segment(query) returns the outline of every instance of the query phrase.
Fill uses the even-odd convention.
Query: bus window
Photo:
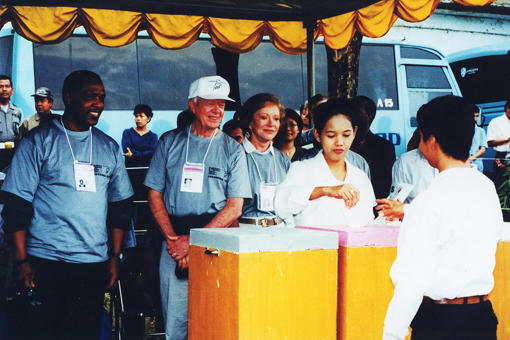
[[[405,47],[401,46],[400,49],[401,58],[418,59],[440,60],[442,59],[437,55],[428,51],[421,49],[409,47]]]
[[[397,80],[395,62],[394,49],[393,45],[383,45],[363,44],[361,48],[360,54],[358,78],[358,95],[363,95],[368,97],[376,103],[378,110],[399,110],[399,104],[397,90]],[[315,49],[315,54],[316,70],[315,75],[316,93],[328,93],[327,63],[326,48],[322,45],[318,45],[321,47]]]
[[[123,47],[111,48],[100,46],[86,36],[74,36],[58,45],[44,45],[34,44],[34,59],[35,81],[36,87],[44,86],[48,87],[55,93],[61,93],[62,81],[71,71],[83,69],[93,71],[100,75],[107,90],[106,108],[113,110],[132,109],[139,101],[138,80],[136,60],[136,44],[131,44]],[[54,110],[63,110],[63,103],[59,100],[55,100]]]
[[[165,50],[154,44],[150,39],[137,39],[141,102],[149,104],[154,110],[183,110],[187,108],[189,86],[192,81],[201,77],[216,74],[216,69],[211,50],[215,46],[208,40],[198,40],[186,49],[178,50]]]
[[[0,55],[0,74],[8,75],[11,76],[12,70],[13,43],[13,36],[9,36],[0,38],[0,49],[2,52]]]
[[[451,67],[464,97],[477,104],[505,101],[510,97],[510,69],[508,66],[510,63],[510,57],[507,53],[500,55],[496,55],[480,57],[457,61],[451,63]]]
[[[406,65],[407,88],[418,88],[441,89],[451,89],[450,85],[442,67],[432,66],[428,66]]]
[[[33,46],[34,61],[35,83],[37,89],[42,86],[50,88],[53,93],[56,94],[61,93],[63,79],[68,75],[71,69],[71,65],[70,50],[71,52],[70,42],[72,38],[55,45],[43,45],[34,43]],[[63,110],[64,106],[59,96],[55,96],[52,110]]]
[[[452,92],[439,92],[417,91],[410,91],[408,96],[409,100],[409,109],[411,120],[410,118],[410,123],[411,127],[416,127],[418,126],[416,118],[416,115],[420,107],[435,98],[441,96],[452,95]]]
[[[248,53],[240,54],[239,65],[239,83],[241,99],[243,102],[250,97],[258,93],[265,92],[271,93],[277,96],[282,102],[285,107],[297,109],[306,101],[306,68],[304,65],[306,62],[306,55],[293,55],[284,53],[278,50],[269,42],[262,42],[256,49]]]
[[[417,127],[416,115],[419,108],[424,104],[437,97],[447,95],[451,95],[453,91],[439,91],[442,90],[450,90],[451,87],[445,74],[443,67],[431,66],[405,65],[406,75],[406,81],[408,89],[409,110],[410,116],[410,127]]]
[[[396,71],[395,64],[394,47],[390,45],[370,45],[362,45],[360,54],[359,67],[358,90],[358,95],[363,95],[372,99],[376,104],[378,110],[399,110],[399,105],[397,91]]]

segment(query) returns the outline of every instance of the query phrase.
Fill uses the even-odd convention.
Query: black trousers
[[[31,257],[30,261],[35,271],[35,296],[31,297],[29,303],[14,309],[11,315],[6,316],[9,330],[7,339],[33,339],[70,340],[79,339],[84,340],[99,339],[102,319],[104,295],[107,282],[107,266],[106,262],[101,263],[77,264]]]
[[[422,303],[416,315],[411,324],[412,332],[411,340],[493,340],[497,339],[496,333],[498,321],[493,309],[490,301],[485,301],[480,303],[461,305],[447,305]]]

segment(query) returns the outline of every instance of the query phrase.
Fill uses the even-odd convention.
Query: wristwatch
[[[109,255],[111,259],[111,257],[115,257],[121,259],[122,259],[122,253],[120,253],[110,252]]]

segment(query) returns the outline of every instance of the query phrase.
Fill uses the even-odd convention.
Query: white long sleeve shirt
[[[401,155],[394,164],[392,170],[392,183],[391,192],[393,192],[403,183],[413,185],[413,189],[403,203],[410,203],[422,192],[428,188],[433,178],[438,174],[438,170],[432,167],[425,158],[418,148]]]
[[[507,114],[503,114],[503,115],[495,118],[490,122],[487,131],[487,141],[502,140],[508,139],[510,136],[510,121],[506,115]],[[498,152],[507,152],[510,145],[510,142],[506,142],[506,143],[493,147],[494,150]]]
[[[347,173],[344,182],[336,179],[326,162],[322,150],[316,157],[299,162],[292,163],[286,178],[277,188],[274,204],[276,213],[280,218],[285,219],[294,215],[295,226],[336,226],[363,227],[374,218],[373,209],[375,202],[375,197],[371,183],[365,172],[346,161]],[[350,209],[346,207],[344,200],[324,196],[314,200],[309,199],[312,192],[317,187],[342,185],[347,183],[351,184],[360,191],[360,199],[356,206]]]
[[[404,339],[408,333],[408,329],[425,295],[436,300],[487,294],[493,289],[494,283],[493,272],[495,265],[495,254],[503,223],[499,200],[493,183],[481,173],[471,168],[452,168],[442,172],[432,180],[430,187],[416,198],[408,207],[401,228],[398,241],[398,255],[389,273],[396,287],[387,312],[383,334],[383,339]]]

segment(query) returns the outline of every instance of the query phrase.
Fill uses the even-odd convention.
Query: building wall
[[[438,9],[433,15],[424,21],[419,23],[410,23],[399,19],[385,36],[390,39],[401,40],[428,45],[437,49],[445,55],[456,52],[472,48],[504,42],[508,42],[510,38],[510,16],[508,15],[467,12],[456,12],[442,9]]]

